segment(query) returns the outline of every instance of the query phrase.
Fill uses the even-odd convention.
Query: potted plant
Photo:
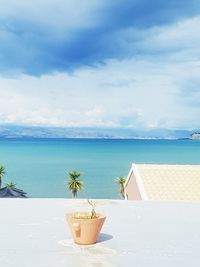
[[[75,243],[83,245],[88,245],[96,243],[102,227],[106,218],[107,217],[102,214],[96,213],[95,208],[95,203],[91,201],[88,200],[88,202],[92,207],[92,211],[90,212],[79,212],[66,214],[66,218],[72,233],[73,238]]]

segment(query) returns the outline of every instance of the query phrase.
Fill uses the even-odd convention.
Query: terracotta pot
[[[68,213],[70,214],[66,214],[66,218],[71,230],[73,236],[74,242],[78,244],[87,245],[96,243],[102,227],[106,218],[107,217],[101,214],[97,214],[98,217],[94,219],[82,218],[75,218],[75,214],[73,213]],[[84,216],[89,214],[87,213],[82,212],[77,214]]]

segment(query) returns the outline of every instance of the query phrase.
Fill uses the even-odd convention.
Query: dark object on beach
[[[14,187],[15,188],[8,186],[5,187],[0,189],[0,198],[26,198],[26,194],[28,193],[26,193],[22,190],[18,189]]]

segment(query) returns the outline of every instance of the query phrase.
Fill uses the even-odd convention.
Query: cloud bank
[[[138,45],[146,35],[146,30],[156,27],[173,23],[185,18],[197,15],[200,7],[199,1],[192,0],[188,1],[184,0],[175,1],[173,0],[165,1],[155,0],[151,1],[147,0],[138,0],[116,1],[112,0],[104,1],[91,1],[87,0],[81,1],[69,1],[64,0],[56,1],[26,1],[22,0],[14,1],[10,0],[6,1],[1,1],[0,20],[0,59],[0,68],[1,72],[21,72],[35,76],[51,73],[57,71],[70,71],[75,70],[79,67],[90,66],[95,66],[99,64],[105,64],[107,59],[123,59],[147,52],[145,48],[142,52]]]
[[[97,0],[71,1],[62,0],[56,1],[17,1],[1,1],[0,20],[0,123],[77,127],[168,128],[199,128],[200,105],[200,81],[199,77],[200,59],[200,39],[198,32],[200,25],[200,2],[193,0],[167,1],[153,0],[101,1]]]

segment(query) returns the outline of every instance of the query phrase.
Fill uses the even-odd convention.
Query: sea
[[[81,178],[84,183],[84,189],[77,194],[79,198],[88,198],[116,199],[120,198],[116,177],[121,176],[127,176],[132,163],[180,164],[200,164],[200,141],[196,140],[141,140],[119,139],[79,139],[0,139],[0,162],[6,169],[6,174],[3,180],[4,184],[7,182],[12,181],[16,183],[18,188],[23,189],[29,197],[36,198],[71,198],[71,194],[67,189],[67,185],[68,173],[75,170],[81,173]]]

